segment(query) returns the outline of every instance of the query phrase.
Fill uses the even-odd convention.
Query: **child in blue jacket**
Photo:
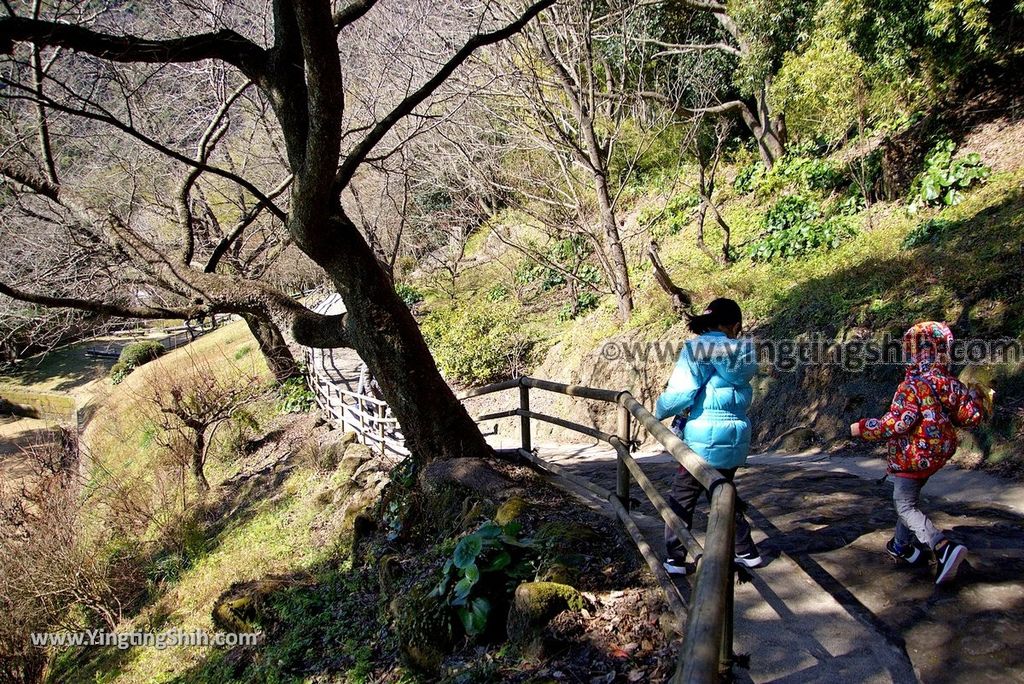
[[[673,429],[698,456],[732,482],[738,467],[745,464],[750,444],[751,428],[747,413],[752,397],[751,379],[757,371],[756,353],[750,340],[737,340],[742,330],[742,315],[739,305],[731,299],[719,298],[711,302],[701,315],[688,317],[688,327],[698,337],[688,340],[684,346],[664,392],[658,397],[654,414],[659,420],[674,416]],[[692,524],[694,510],[702,493],[710,495],[685,468],[679,467],[668,503],[689,528]],[[736,562],[750,568],[759,567],[763,562],[751,537],[750,526],[743,514],[745,505],[737,498],[735,553]],[[665,536],[668,559],[664,565],[670,574],[685,574],[686,549],[667,526]]]

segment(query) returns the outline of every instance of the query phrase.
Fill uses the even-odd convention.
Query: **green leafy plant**
[[[737,174],[733,182],[733,187],[737,193],[744,195],[753,192],[758,182],[765,173],[764,165],[758,161],[754,161],[741,169]]]
[[[650,230],[655,237],[662,237],[666,235],[675,235],[682,231],[693,219],[696,209],[700,204],[700,197],[698,193],[691,192],[674,195],[666,204],[663,209],[658,210],[653,208],[646,209],[639,215],[638,219],[641,224],[650,224]]]
[[[277,389],[277,410],[282,413],[303,413],[311,411],[315,405],[315,397],[307,383],[304,374],[289,379],[280,384]]]
[[[486,295],[487,300],[493,302],[500,302],[506,300],[510,294],[508,288],[503,284],[499,283],[489,289]]]
[[[113,384],[119,384],[132,372],[139,367],[163,355],[166,351],[165,347],[156,341],[144,341],[127,344],[122,350],[119,356],[118,362],[111,367],[110,376]]]
[[[574,301],[569,302],[565,304],[559,309],[558,318],[559,321],[565,321],[572,320],[596,308],[599,301],[597,294],[591,291],[585,291],[579,293]]]
[[[489,520],[473,532],[465,535],[459,539],[450,558],[444,563],[441,580],[433,591],[433,595],[444,598],[454,610],[468,636],[478,636],[485,631],[494,604],[498,601],[507,601],[518,583],[533,576],[535,572],[532,561],[533,541],[519,538],[522,525],[513,521],[503,526]]]
[[[766,262],[781,258],[788,258],[805,254],[820,249],[832,249],[856,233],[854,218],[841,213],[825,218],[819,204],[801,195],[789,195],[782,198],[771,207],[763,219],[761,235],[747,246],[747,255],[754,261]]]
[[[424,295],[415,286],[401,282],[395,285],[395,291],[407,306],[412,306],[423,301]]]
[[[944,219],[930,219],[920,224],[911,231],[905,238],[902,243],[902,249],[911,249],[929,243],[933,244],[938,242],[955,227],[955,223]]]
[[[991,174],[991,169],[982,163],[980,156],[976,153],[971,153],[961,158],[953,159],[957,145],[951,140],[947,139],[938,143],[926,156],[924,169],[915,179],[911,186],[908,210],[912,215],[926,206],[954,206],[962,201],[964,197],[963,191],[976,184],[985,182]]]

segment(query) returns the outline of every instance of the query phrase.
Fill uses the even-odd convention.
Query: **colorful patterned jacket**
[[[869,441],[888,439],[888,471],[899,476],[917,478],[929,477],[944,466],[959,446],[955,427],[975,427],[983,418],[981,403],[968,388],[949,373],[946,356],[953,337],[944,324],[931,322],[913,326],[903,341],[910,358],[910,366],[896,392],[889,411],[880,418],[863,419],[859,422],[860,436]]]

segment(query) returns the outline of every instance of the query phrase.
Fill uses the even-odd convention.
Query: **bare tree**
[[[731,247],[731,228],[725,220],[713,199],[717,172],[724,146],[728,140],[732,124],[727,120],[719,120],[709,125],[702,121],[698,126],[697,134],[691,139],[690,147],[698,167],[697,191],[700,201],[698,209],[696,241],[699,248],[711,258],[727,264],[732,260]],[[708,212],[710,212],[722,230],[723,238],[721,253],[716,257],[705,242],[705,225]]]
[[[655,0],[654,2],[626,3],[621,11],[623,16],[638,15],[639,20],[624,22],[639,42],[659,48],[656,57],[674,59],[700,53],[714,53],[746,65],[753,72],[750,98],[732,97],[716,103],[688,106],[685,100],[662,92],[647,92],[648,96],[675,105],[681,113],[693,115],[709,114],[738,115],[753,135],[763,162],[768,169],[785,154],[786,140],[785,120],[781,113],[772,112],[767,96],[771,83],[771,67],[750,34],[747,25],[736,18],[730,3],[719,0]],[[688,20],[686,15],[712,21],[718,31],[691,30],[703,22]],[[676,20],[667,22],[651,22],[648,14],[652,9]],[[682,33],[650,30],[660,24],[684,27]],[[759,16],[757,20],[770,21],[768,17]]]
[[[653,111],[631,91],[645,80],[625,55],[617,53],[622,41],[597,38],[600,31],[612,31],[603,2],[560,3],[519,37],[494,49],[495,81],[486,91],[490,124],[502,132],[493,145],[504,148],[505,171],[485,169],[480,174],[558,240],[579,235],[592,246],[608,289],[615,297],[620,318],[627,321],[633,311],[633,295],[618,209],[624,189],[633,176],[637,161],[670,120]],[[522,241],[500,234],[509,244],[577,283],[577,275]],[[626,143],[626,127],[635,140]]]
[[[130,554],[97,554],[88,530],[96,528],[87,513],[88,495],[83,495],[77,473],[79,455],[74,433],[65,431],[60,439],[34,447],[26,454],[35,468],[30,484],[23,484],[18,492],[0,491],[0,599],[4,618],[0,623],[0,678],[4,681],[32,683],[44,680],[48,651],[31,643],[29,634],[58,629],[77,632],[93,621],[113,631],[125,610],[143,589],[145,580]]]
[[[171,370],[158,361],[149,371],[145,384],[141,391],[141,399],[150,408],[146,412],[158,431],[156,439],[183,471],[190,471],[200,495],[204,495],[210,488],[204,470],[208,451],[218,427],[256,399],[265,391],[254,374],[234,366],[222,372],[215,369],[208,363],[193,357],[188,368]]]
[[[487,447],[477,427],[439,374],[415,322],[363,235],[341,204],[341,196],[367,162],[392,155],[403,139],[393,135],[401,122],[416,116],[437,90],[478,49],[512,37],[552,2],[534,2],[511,21],[497,25],[480,17],[469,22],[461,5],[447,38],[459,47],[434,60],[430,69],[413,72],[403,88],[372,91],[342,69],[342,60],[363,51],[353,39],[364,22],[373,20],[375,0],[356,0],[333,10],[330,0],[274,0],[269,18],[260,6],[238,16],[175,4],[154,14],[132,10],[65,20],[56,12],[48,19],[14,14],[0,19],[0,48],[6,54],[3,98],[42,107],[49,114],[85,122],[144,149],[150,157],[244,191],[248,210],[235,225],[243,228],[250,216],[270,215],[286,229],[288,239],[320,267],[348,306],[346,315],[320,316],[263,281],[214,268],[195,268],[196,222],[186,219],[175,222],[175,251],[147,239],[130,208],[101,197],[78,198],[33,168],[10,168],[4,176],[74,215],[74,234],[162,283],[175,298],[143,298],[123,289],[84,293],[38,292],[27,278],[0,283],[0,293],[39,305],[77,308],[110,315],[143,318],[178,317],[188,319],[225,311],[266,318],[308,347],[355,347],[377,379],[402,428],[414,457],[420,461],[487,453]],[[196,88],[196,69],[210,63],[230,67],[232,93],[248,84],[275,129],[266,146],[279,145],[289,176],[267,182],[254,171],[215,161],[184,141],[195,139],[196,127],[185,109],[205,92]],[[163,109],[131,98],[159,73],[173,73],[192,90],[177,88],[167,94]],[[43,93],[34,87],[29,62],[33,50],[44,51],[67,69],[48,75]],[[169,112],[179,112],[173,137],[161,131]],[[443,4],[424,16],[447,16]],[[146,202],[145,193],[137,193],[134,202]]]

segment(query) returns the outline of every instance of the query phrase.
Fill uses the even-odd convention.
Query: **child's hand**
[[[850,425],[850,430],[851,436],[855,438],[860,437],[861,433],[860,424],[861,423],[857,422]]]

